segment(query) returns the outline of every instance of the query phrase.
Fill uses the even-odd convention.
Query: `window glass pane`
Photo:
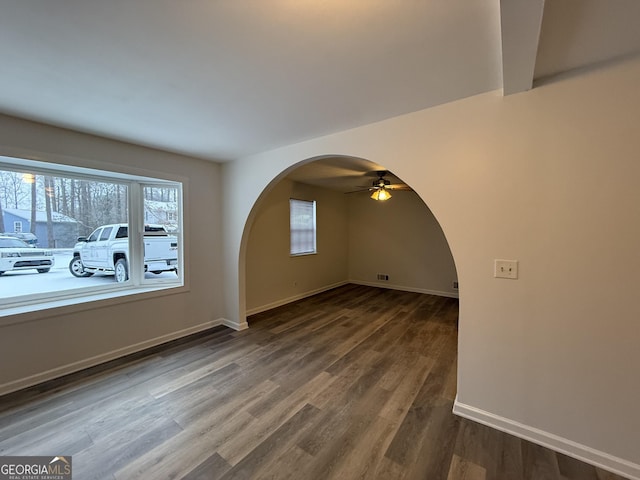
[[[94,275],[78,276],[72,274],[70,267],[78,238],[90,235],[93,242],[80,242],[86,246],[86,264],[107,268],[109,261],[107,249],[99,250],[93,247],[99,240],[107,241],[113,229],[100,227],[111,224],[128,223],[128,185],[103,179],[77,178],[60,174],[20,171],[4,168],[0,165],[0,233],[5,236],[16,235],[28,243],[29,249],[0,249],[0,301],[16,298],[25,295],[35,295],[102,286],[113,283],[113,277],[97,271]],[[17,224],[21,224],[21,232],[16,231]]]
[[[290,199],[290,253],[293,255],[316,253],[316,232],[315,201],[309,201]]]
[[[179,208],[180,189],[174,186],[160,185],[145,185],[143,189],[144,207],[144,266],[145,280],[168,280],[175,281],[178,270],[178,246],[180,233]]]

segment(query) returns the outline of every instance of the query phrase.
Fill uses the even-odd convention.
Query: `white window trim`
[[[103,166],[81,167],[64,163],[64,157],[56,156],[51,160],[57,162],[54,166],[38,160],[5,156],[0,155],[1,169],[19,171],[29,170],[39,175],[63,176],[70,178],[104,181],[126,184],[129,190],[129,227],[137,225],[138,233],[142,234],[143,218],[142,190],[146,186],[175,186],[179,188],[178,203],[178,217],[182,220],[180,229],[176,234],[181,247],[178,252],[178,280],[146,279],[142,282],[143,258],[143,238],[138,234],[139,242],[132,242],[133,235],[129,235],[130,248],[132,263],[130,267],[130,279],[126,282],[109,286],[90,287],[22,296],[16,301],[0,300],[0,326],[29,321],[51,316],[94,308],[97,301],[102,305],[120,304],[127,301],[137,301],[142,299],[189,291],[188,278],[184,271],[186,260],[186,247],[183,234],[186,222],[183,206],[188,187],[188,180],[183,177],[165,175],[161,179],[157,173],[128,168],[129,173],[107,170]]]

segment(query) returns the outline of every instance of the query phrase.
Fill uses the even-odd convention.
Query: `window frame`
[[[289,238],[290,242],[289,255],[292,257],[298,257],[311,255],[315,255],[318,253],[317,242],[317,202],[314,200],[309,200],[293,198],[289,198]],[[297,203],[311,204],[312,214],[312,228],[304,231],[310,230],[312,231],[313,241],[313,246],[312,250],[306,250],[294,251],[294,230],[293,226],[294,220],[294,205]]]
[[[90,286],[57,291],[22,295],[13,299],[0,299],[0,326],[41,318],[52,314],[51,309],[60,309],[66,312],[80,311],[90,308],[95,308],[95,302],[108,305],[137,300],[143,298],[168,295],[167,289],[177,293],[189,290],[188,278],[185,274],[185,257],[184,226],[186,222],[184,215],[183,206],[187,188],[187,179],[183,177],[163,175],[132,169],[128,172],[107,170],[101,165],[85,167],[63,163],[64,159],[53,158],[50,162],[0,154],[0,170],[22,173],[26,171],[35,174],[94,181],[101,181],[126,185],[128,194],[128,227],[139,232],[139,241],[133,241],[130,234],[129,239],[130,277],[127,282],[98,286]],[[178,232],[171,234],[178,237],[178,275],[169,281],[161,279],[145,279],[143,269],[144,261],[143,257],[144,205],[142,191],[146,185],[173,187],[178,188],[177,199]]]

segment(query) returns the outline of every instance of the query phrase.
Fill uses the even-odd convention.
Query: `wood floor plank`
[[[452,460],[450,468],[449,468],[447,480],[487,480],[486,469],[466,459],[460,457],[454,454]]]
[[[327,371],[331,377],[331,381],[324,385],[315,392],[310,399],[310,403],[319,408],[325,408],[332,404],[336,404],[342,396],[351,389],[356,382],[360,379],[363,369],[379,360],[380,356],[377,352],[365,351],[347,365],[341,365],[342,369],[334,368],[336,364],[332,365]]]
[[[451,414],[452,404],[444,404],[431,408],[430,418],[423,437],[414,442],[415,448],[411,449],[412,456],[406,456],[405,460],[411,458],[410,462],[406,463],[407,472],[404,478],[415,480],[427,478],[435,480],[447,480],[455,445],[455,440],[461,420]]]
[[[100,480],[106,472],[112,472],[120,469],[174,436],[183,429],[171,419],[166,419],[157,422],[153,427],[135,437],[129,437],[131,442],[123,443],[121,436],[113,437],[108,441],[93,444],[77,453],[85,460],[80,463],[74,463],[73,477],[89,480]]]
[[[277,403],[271,405],[269,411],[259,417],[255,417],[249,428],[243,430],[218,448],[219,453],[232,465],[236,465],[272,433],[286,423],[295,415],[309,404],[308,400],[319,387],[325,382],[327,377],[325,373],[320,373],[318,376]]]
[[[375,476],[379,470],[381,461],[385,458],[384,453],[387,449],[397,429],[397,425],[383,417],[375,416],[361,433],[361,435],[355,438],[357,443],[352,447],[351,451],[334,471],[332,475],[326,478],[345,479],[353,479],[386,478]]]
[[[524,441],[522,444],[524,471],[524,476],[525,480],[561,480],[559,468],[555,452],[538,445],[532,444]]]
[[[4,442],[0,448],[0,455],[5,456],[9,455],[14,456],[49,455],[56,456],[64,452],[65,455],[73,455],[81,451],[92,444],[93,442],[90,436],[80,428],[74,425],[74,428],[57,428],[54,430],[38,429],[36,435],[30,432],[26,432],[13,439],[11,438]]]
[[[301,473],[307,478],[319,478],[333,479],[345,478],[343,473],[353,467],[357,467],[356,460],[364,454],[369,442],[376,442],[374,438],[366,438],[370,434],[377,434],[381,431],[376,429],[376,423],[377,415],[385,398],[390,392],[383,391],[374,384],[357,402],[350,402],[339,407],[327,409],[318,419],[318,423],[311,429],[307,435],[298,442],[299,446],[314,457]],[[389,443],[383,439],[384,444]]]
[[[585,480],[598,480],[595,467],[583,463],[565,455],[556,452],[556,457],[560,473],[563,479],[572,480],[576,479]]]
[[[115,472],[115,477],[120,480],[139,478],[181,478],[189,474],[195,466],[202,464],[215,452],[219,446],[229,439],[234,437],[250,425],[252,417],[244,412],[239,412],[220,425],[212,422],[208,423],[205,418],[200,423],[189,426],[143,455],[142,455]]]
[[[214,453],[195,468],[182,477],[182,480],[209,480],[218,478],[228,471],[231,467],[218,453]]]
[[[496,478],[499,467],[500,459],[499,453],[501,446],[500,440],[503,436],[502,433],[481,424],[461,419],[457,438],[454,450],[455,454],[465,461],[482,467],[486,473],[488,478]],[[519,452],[520,443],[517,446]]]
[[[260,471],[263,466],[268,462],[293,446],[296,438],[305,431],[312,419],[321,412],[311,405],[307,404],[256,446],[253,450],[221,477],[221,479],[250,479],[256,471]]]
[[[274,479],[283,480],[300,480],[301,476],[300,466],[308,464],[312,459],[307,453],[295,445],[268,461],[264,462],[260,469],[252,474],[252,480],[270,480]]]
[[[496,431],[498,446],[492,447],[496,456],[496,468],[492,475],[498,480],[523,480],[524,470],[521,445],[523,440],[510,435],[502,434]]]
[[[400,381],[391,388],[388,388],[388,379],[385,385],[380,386],[392,392],[391,396],[382,409],[380,416],[399,423],[405,416],[415,399],[431,370],[434,363],[432,359],[420,355],[412,356],[410,361],[414,363],[410,369],[406,360],[395,365],[400,365],[402,370],[397,371],[392,369],[380,380],[384,382],[386,377],[391,373],[398,376]]]
[[[258,383],[253,384],[248,381],[235,383],[229,391],[221,390],[213,403],[208,403],[206,408],[197,407],[192,407],[184,411],[177,411],[172,414],[177,423],[186,428],[198,427],[200,424],[204,429],[209,425],[215,425],[232,419],[234,415],[240,412],[249,410],[263,399],[278,389],[278,385],[268,379]]]
[[[618,480],[622,478],[623,478],[613,473],[603,470],[599,468],[596,468],[596,472],[598,480]]]

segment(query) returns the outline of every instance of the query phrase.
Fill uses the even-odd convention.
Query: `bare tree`
[[[77,195],[76,190],[76,181],[75,179],[71,179],[70,183],[69,202],[69,207],[68,214],[73,218],[75,218],[76,206],[75,200]]]
[[[65,215],[69,215],[67,192],[66,188],[67,186],[67,180],[63,178],[59,178],[59,195],[56,196],[59,200],[58,209],[57,211]]]
[[[30,174],[25,174],[9,171],[0,171],[0,187],[3,189],[1,193],[4,201],[4,207],[17,209],[21,208],[25,209],[24,202],[28,200],[29,190],[26,186],[26,181],[30,181]]]

